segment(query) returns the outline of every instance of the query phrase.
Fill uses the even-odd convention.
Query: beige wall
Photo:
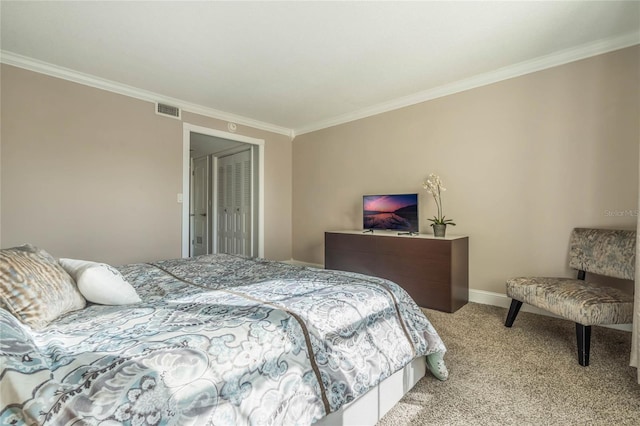
[[[2,201],[0,246],[7,247],[28,242],[41,246],[56,256],[99,260],[116,264],[176,257],[181,256],[181,206],[175,198],[182,190],[182,122],[154,114],[154,104],[2,64],[1,83],[2,150],[0,176]],[[236,133],[265,140],[265,256],[274,259],[291,259],[291,144],[289,137],[239,126]],[[185,122],[226,131],[226,122],[186,113],[182,116]]]
[[[430,173],[439,173],[447,189],[443,196],[444,214],[459,224],[447,233],[470,235],[470,286],[474,289],[503,293],[506,277],[533,274],[567,274],[567,241],[571,228],[578,226],[635,228],[638,199],[638,161],[640,101],[640,46],[619,51],[539,72],[296,137],[293,144],[293,257],[304,262],[323,263],[323,233],[328,230],[361,229],[362,194],[420,192],[421,232],[431,233],[427,220],[435,214],[433,199],[422,189],[421,182]]]
[[[239,125],[236,133],[265,140],[265,256],[281,260],[292,258],[322,264],[324,230],[361,228],[361,195],[369,193],[420,192],[422,232],[431,232],[426,219],[434,214],[433,201],[420,186],[427,173],[439,173],[448,189],[444,195],[445,214],[459,223],[448,232],[471,236],[470,287],[503,293],[505,278],[511,275],[569,273],[565,265],[568,232],[575,226],[635,227],[638,193],[639,98],[640,50],[637,46],[297,137],[292,144],[287,137]],[[154,115],[152,104],[2,64],[1,75],[0,244],[3,248],[31,241],[56,255],[100,260],[117,264],[180,256],[181,210],[175,195],[181,191],[182,122]],[[185,112],[184,122],[226,131],[226,122]]]

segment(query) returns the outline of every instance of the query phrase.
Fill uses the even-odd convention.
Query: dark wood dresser
[[[446,312],[454,312],[468,302],[468,236],[456,236],[436,238],[431,235],[399,235],[395,233],[379,231],[372,234],[359,231],[333,231],[325,233],[325,268],[354,272],[385,278],[397,283],[409,293],[419,306]]]

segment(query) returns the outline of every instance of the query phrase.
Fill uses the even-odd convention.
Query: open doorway
[[[264,166],[264,141],[240,135],[183,123],[183,162],[182,257],[211,253],[232,253],[264,257],[264,198],[263,194]]]

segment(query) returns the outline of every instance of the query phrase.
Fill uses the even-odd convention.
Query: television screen
[[[418,209],[418,193],[414,194],[371,195],[363,195],[363,229],[396,230],[414,232],[419,232]]]

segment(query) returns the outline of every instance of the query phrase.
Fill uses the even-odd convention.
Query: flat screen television
[[[393,230],[419,233],[418,193],[412,194],[363,195],[363,228],[366,230]]]

